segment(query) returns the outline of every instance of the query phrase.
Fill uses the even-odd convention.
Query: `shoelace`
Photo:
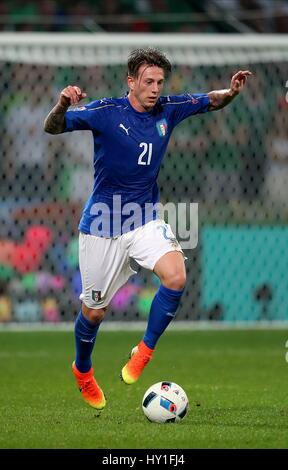
[[[92,378],[91,379],[84,381],[83,382],[81,385],[81,391],[83,391],[87,392],[91,395],[97,398],[98,398],[102,395],[101,394],[99,387],[95,383],[92,376]]]
[[[152,356],[146,355],[144,355],[138,352],[134,354],[131,359],[132,362],[131,363],[132,367],[136,369],[142,368],[150,361],[151,357]]]

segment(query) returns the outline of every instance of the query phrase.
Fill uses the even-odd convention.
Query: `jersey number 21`
[[[152,143],[149,143],[143,142],[139,144],[140,149],[141,148],[143,147],[143,149],[138,159],[138,165],[150,165],[152,156]]]

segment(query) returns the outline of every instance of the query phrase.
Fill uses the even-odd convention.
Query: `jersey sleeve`
[[[76,130],[89,130],[100,133],[104,131],[106,123],[105,110],[107,108],[107,104],[101,104],[99,100],[86,105],[77,107],[73,109],[66,111],[65,115],[65,119],[66,127],[64,132],[70,132]]]
[[[172,121],[175,126],[185,119],[193,115],[207,112],[210,102],[209,98],[207,94],[195,94],[185,93],[185,94],[173,96],[167,98],[166,106],[169,108],[172,115]]]

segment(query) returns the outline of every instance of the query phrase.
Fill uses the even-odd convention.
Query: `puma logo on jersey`
[[[121,123],[120,122],[119,127],[124,130],[127,135],[129,135],[129,131],[130,127],[129,128],[125,128],[125,126]]]

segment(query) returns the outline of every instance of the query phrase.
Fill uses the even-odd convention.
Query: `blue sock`
[[[169,289],[162,285],[161,284],[152,302],[149,315],[147,328],[143,340],[144,342],[149,348],[154,349],[157,342],[160,337],[176,314],[176,311],[179,305],[182,294],[184,289],[180,291]]]
[[[88,371],[92,367],[92,363],[91,356],[94,346],[97,333],[101,322],[95,324],[89,321],[83,314],[81,309],[76,319],[74,330],[76,350],[76,358],[75,363],[78,370],[83,373]]]

